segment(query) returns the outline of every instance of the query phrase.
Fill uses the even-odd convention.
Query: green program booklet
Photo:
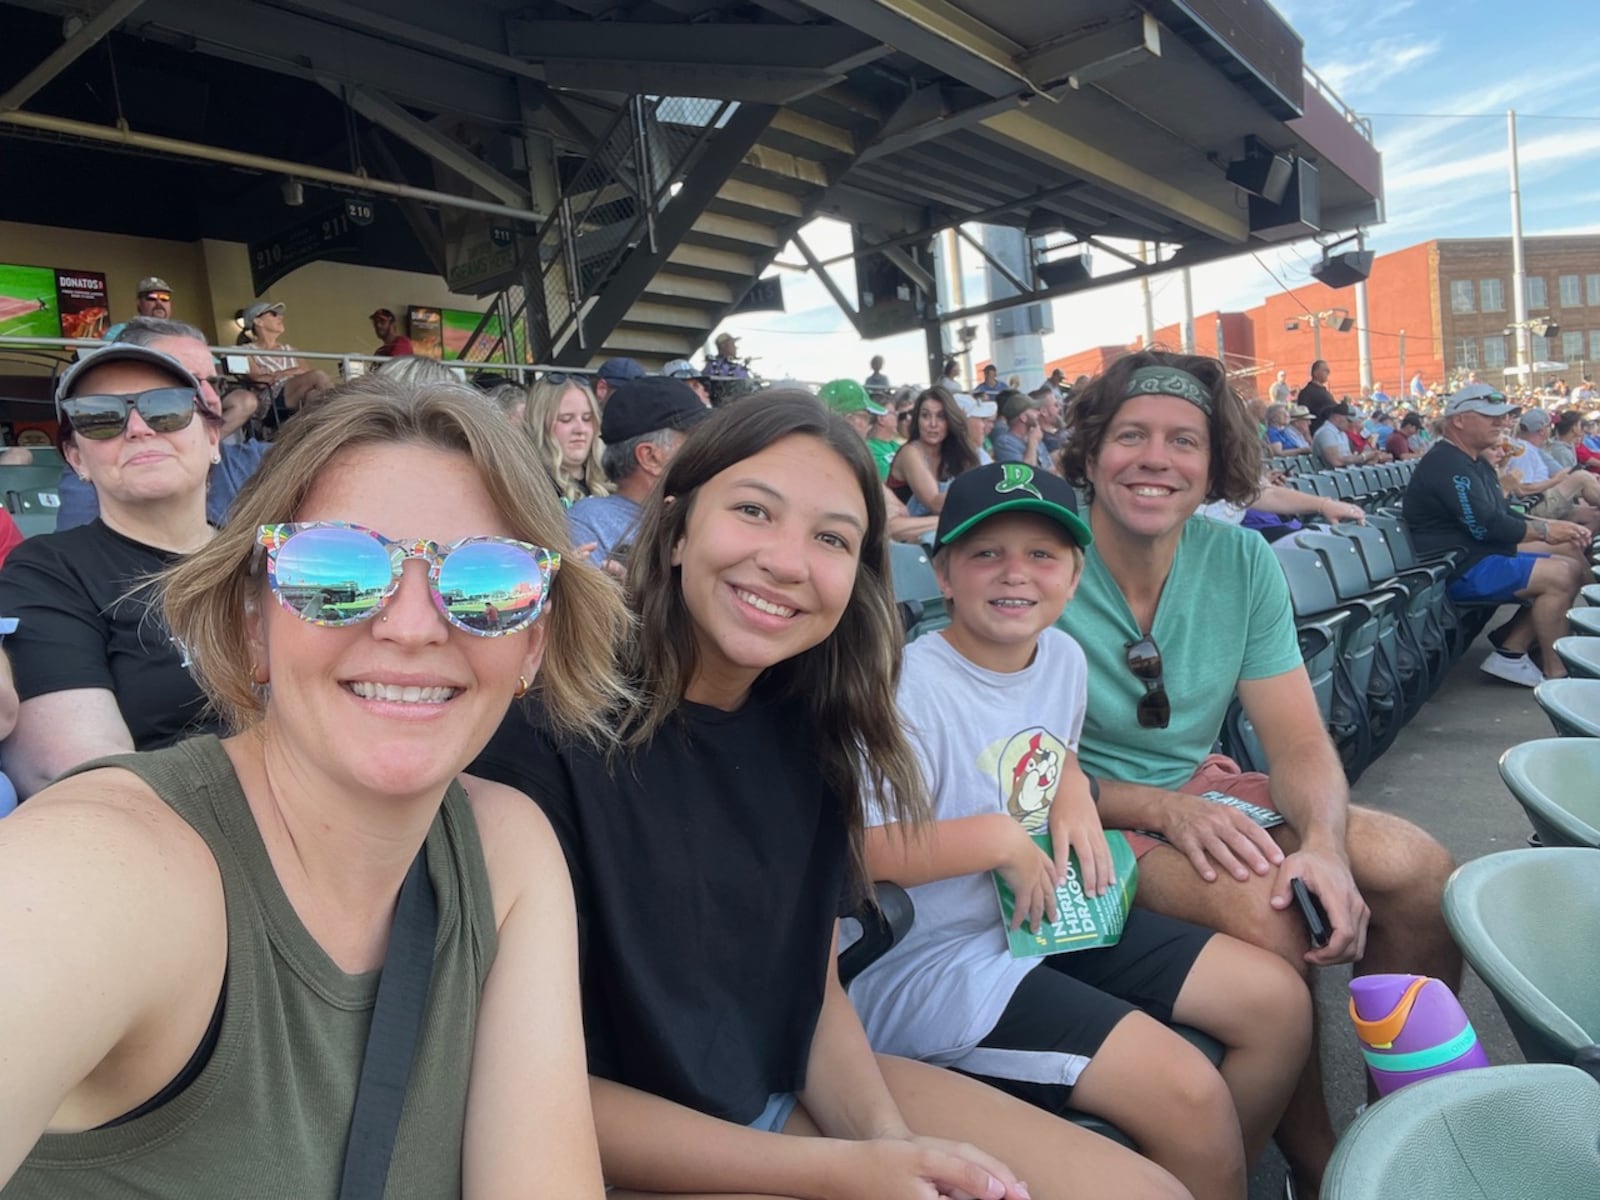
[[[1081,885],[1077,851],[1070,855],[1066,883],[1057,889],[1059,913],[1057,922],[1041,921],[1038,930],[1009,928],[1015,909],[1014,895],[998,872],[992,872],[1012,958],[1025,958],[1115,945],[1121,936],[1137,885],[1137,860],[1123,833],[1110,829],[1106,833],[1116,883],[1099,897],[1086,896]],[[1031,838],[1047,856],[1053,853],[1049,833],[1035,833]]]

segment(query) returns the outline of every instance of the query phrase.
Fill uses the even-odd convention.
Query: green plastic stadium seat
[[[23,494],[46,490],[53,491],[57,488],[61,473],[61,466],[46,464],[44,465],[10,466],[0,465],[0,496],[9,511],[15,514],[19,511],[19,497]]]
[[[1512,850],[1483,857],[1459,867],[1447,883],[1442,906],[1455,943],[1495,997],[1523,1053],[1530,1062],[1571,1063],[1580,1051],[1600,1041],[1600,962],[1593,950],[1600,942],[1600,849],[1556,847]],[[1539,1106],[1547,1117],[1551,1108]]]
[[[1560,736],[1600,737],[1600,680],[1576,679],[1550,679],[1535,688],[1535,698]]]
[[[901,610],[907,641],[949,625],[949,617],[938,582],[928,555],[921,546],[890,542],[890,568],[895,600]]]
[[[1568,611],[1568,619],[1574,635],[1589,637],[1600,637],[1600,611],[1587,607],[1578,607]]]
[[[1411,1085],[1369,1107],[1343,1134],[1330,1162],[1321,1193],[1322,1200],[1514,1200],[1594,1196],[1600,1183],[1600,1082],[1573,1066],[1519,1064],[1446,1074]]]
[[[1499,761],[1499,772],[1508,789],[1523,806],[1544,847],[1576,846],[1600,849],[1600,738],[1548,738],[1525,742],[1506,751]]]
[[[1580,594],[1585,604],[1592,607],[1600,607],[1600,584],[1592,584],[1582,587]]]
[[[59,494],[55,486],[11,492],[7,497],[9,507],[16,525],[25,538],[39,534],[54,532],[59,514],[60,502]]]
[[[1553,648],[1571,677],[1591,679],[1600,678],[1600,636],[1559,637],[1555,642]],[[1596,786],[1600,786],[1599,778]]]

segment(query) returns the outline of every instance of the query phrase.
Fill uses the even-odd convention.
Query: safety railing
[[[1351,109],[1333,89],[1309,66],[1304,66],[1303,71],[1306,82],[1311,88],[1326,99],[1363,138],[1371,144],[1374,140],[1372,121]]]

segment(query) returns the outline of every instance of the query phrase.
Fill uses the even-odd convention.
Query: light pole
[[[1313,335],[1313,356],[1315,362],[1323,359],[1321,330],[1324,324],[1340,333],[1350,332],[1355,326],[1355,322],[1351,317],[1348,309],[1340,307],[1313,313],[1305,313],[1295,317],[1288,318],[1285,322],[1285,331],[1295,331],[1299,329],[1302,322],[1310,324]]]

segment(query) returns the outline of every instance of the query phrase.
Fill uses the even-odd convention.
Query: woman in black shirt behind
[[[68,463],[99,494],[100,518],[84,526],[29,539],[11,553],[0,573],[0,615],[19,618],[18,629],[7,641],[21,703],[17,726],[3,747],[6,769],[24,799],[73,766],[103,755],[159,748],[206,727],[202,695],[161,621],[146,582],[180,556],[205,544],[213,534],[205,513],[207,475],[217,456],[220,403],[207,379],[214,372],[207,349],[187,338],[164,339],[170,353],[147,346],[114,344],[87,355],[63,374],[57,389],[57,416],[68,430],[63,447]]]
[[[644,511],[630,559],[628,587],[638,626],[628,654],[639,699],[618,717],[624,749],[618,760],[550,732],[538,713],[515,707],[472,771],[522,789],[544,808],[568,857],[578,908],[585,1028],[597,1131],[611,1200],[658,1193],[889,1200],[964,1194],[996,1200],[1081,1196],[1086,1180],[1109,1196],[1171,1199],[1185,1194],[1168,1175],[1128,1151],[975,1081],[928,1065],[874,1055],[836,972],[837,917],[861,883],[863,806],[870,793],[903,820],[927,819],[925,788],[894,708],[901,639],[888,582],[885,509],[874,463],[859,435],[805,393],[778,391],[718,410],[688,435]]]

